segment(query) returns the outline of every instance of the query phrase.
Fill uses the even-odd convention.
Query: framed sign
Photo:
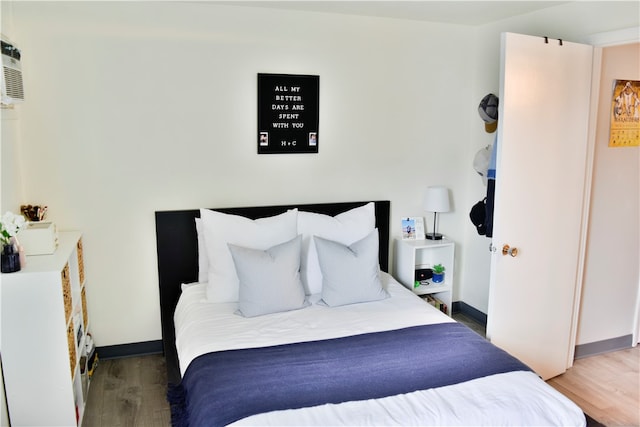
[[[307,75],[272,74],[258,74],[258,121],[257,150],[258,154],[303,153],[317,153],[319,144],[318,126],[319,122],[319,76]]]

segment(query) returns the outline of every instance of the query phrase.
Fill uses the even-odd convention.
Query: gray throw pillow
[[[272,247],[266,250],[251,249],[230,244],[228,246],[234,262],[239,280],[239,293],[238,312],[245,317],[253,317],[271,313],[294,310],[307,306],[305,291],[300,278],[301,235],[297,237],[287,242]]]
[[[378,254],[379,249],[378,238],[378,230],[374,229],[371,233],[364,238],[348,246],[329,240],[314,236],[322,278],[322,300],[329,306],[336,306],[380,300],[389,297],[388,293],[383,289],[380,277]]]

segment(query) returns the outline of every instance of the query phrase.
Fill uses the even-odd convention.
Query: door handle
[[[509,245],[505,244],[502,249],[502,253],[504,256],[509,255],[512,257],[516,257],[518,253],[518,249],[516,248],[511,248]]]

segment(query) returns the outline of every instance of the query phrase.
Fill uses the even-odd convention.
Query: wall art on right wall
[[[628,80],[615,80],[612,97],[611,117],[609,147],[627,147],[640,145],[640,81]]]

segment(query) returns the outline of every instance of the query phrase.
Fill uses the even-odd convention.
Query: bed
[[[162,330],[174,426],[261,425],[585,425],[585,417],[578,407],[539,378],[528,367],[417,297],[388,274],[390,201],[377,201],[170,211],[155,212]]]

